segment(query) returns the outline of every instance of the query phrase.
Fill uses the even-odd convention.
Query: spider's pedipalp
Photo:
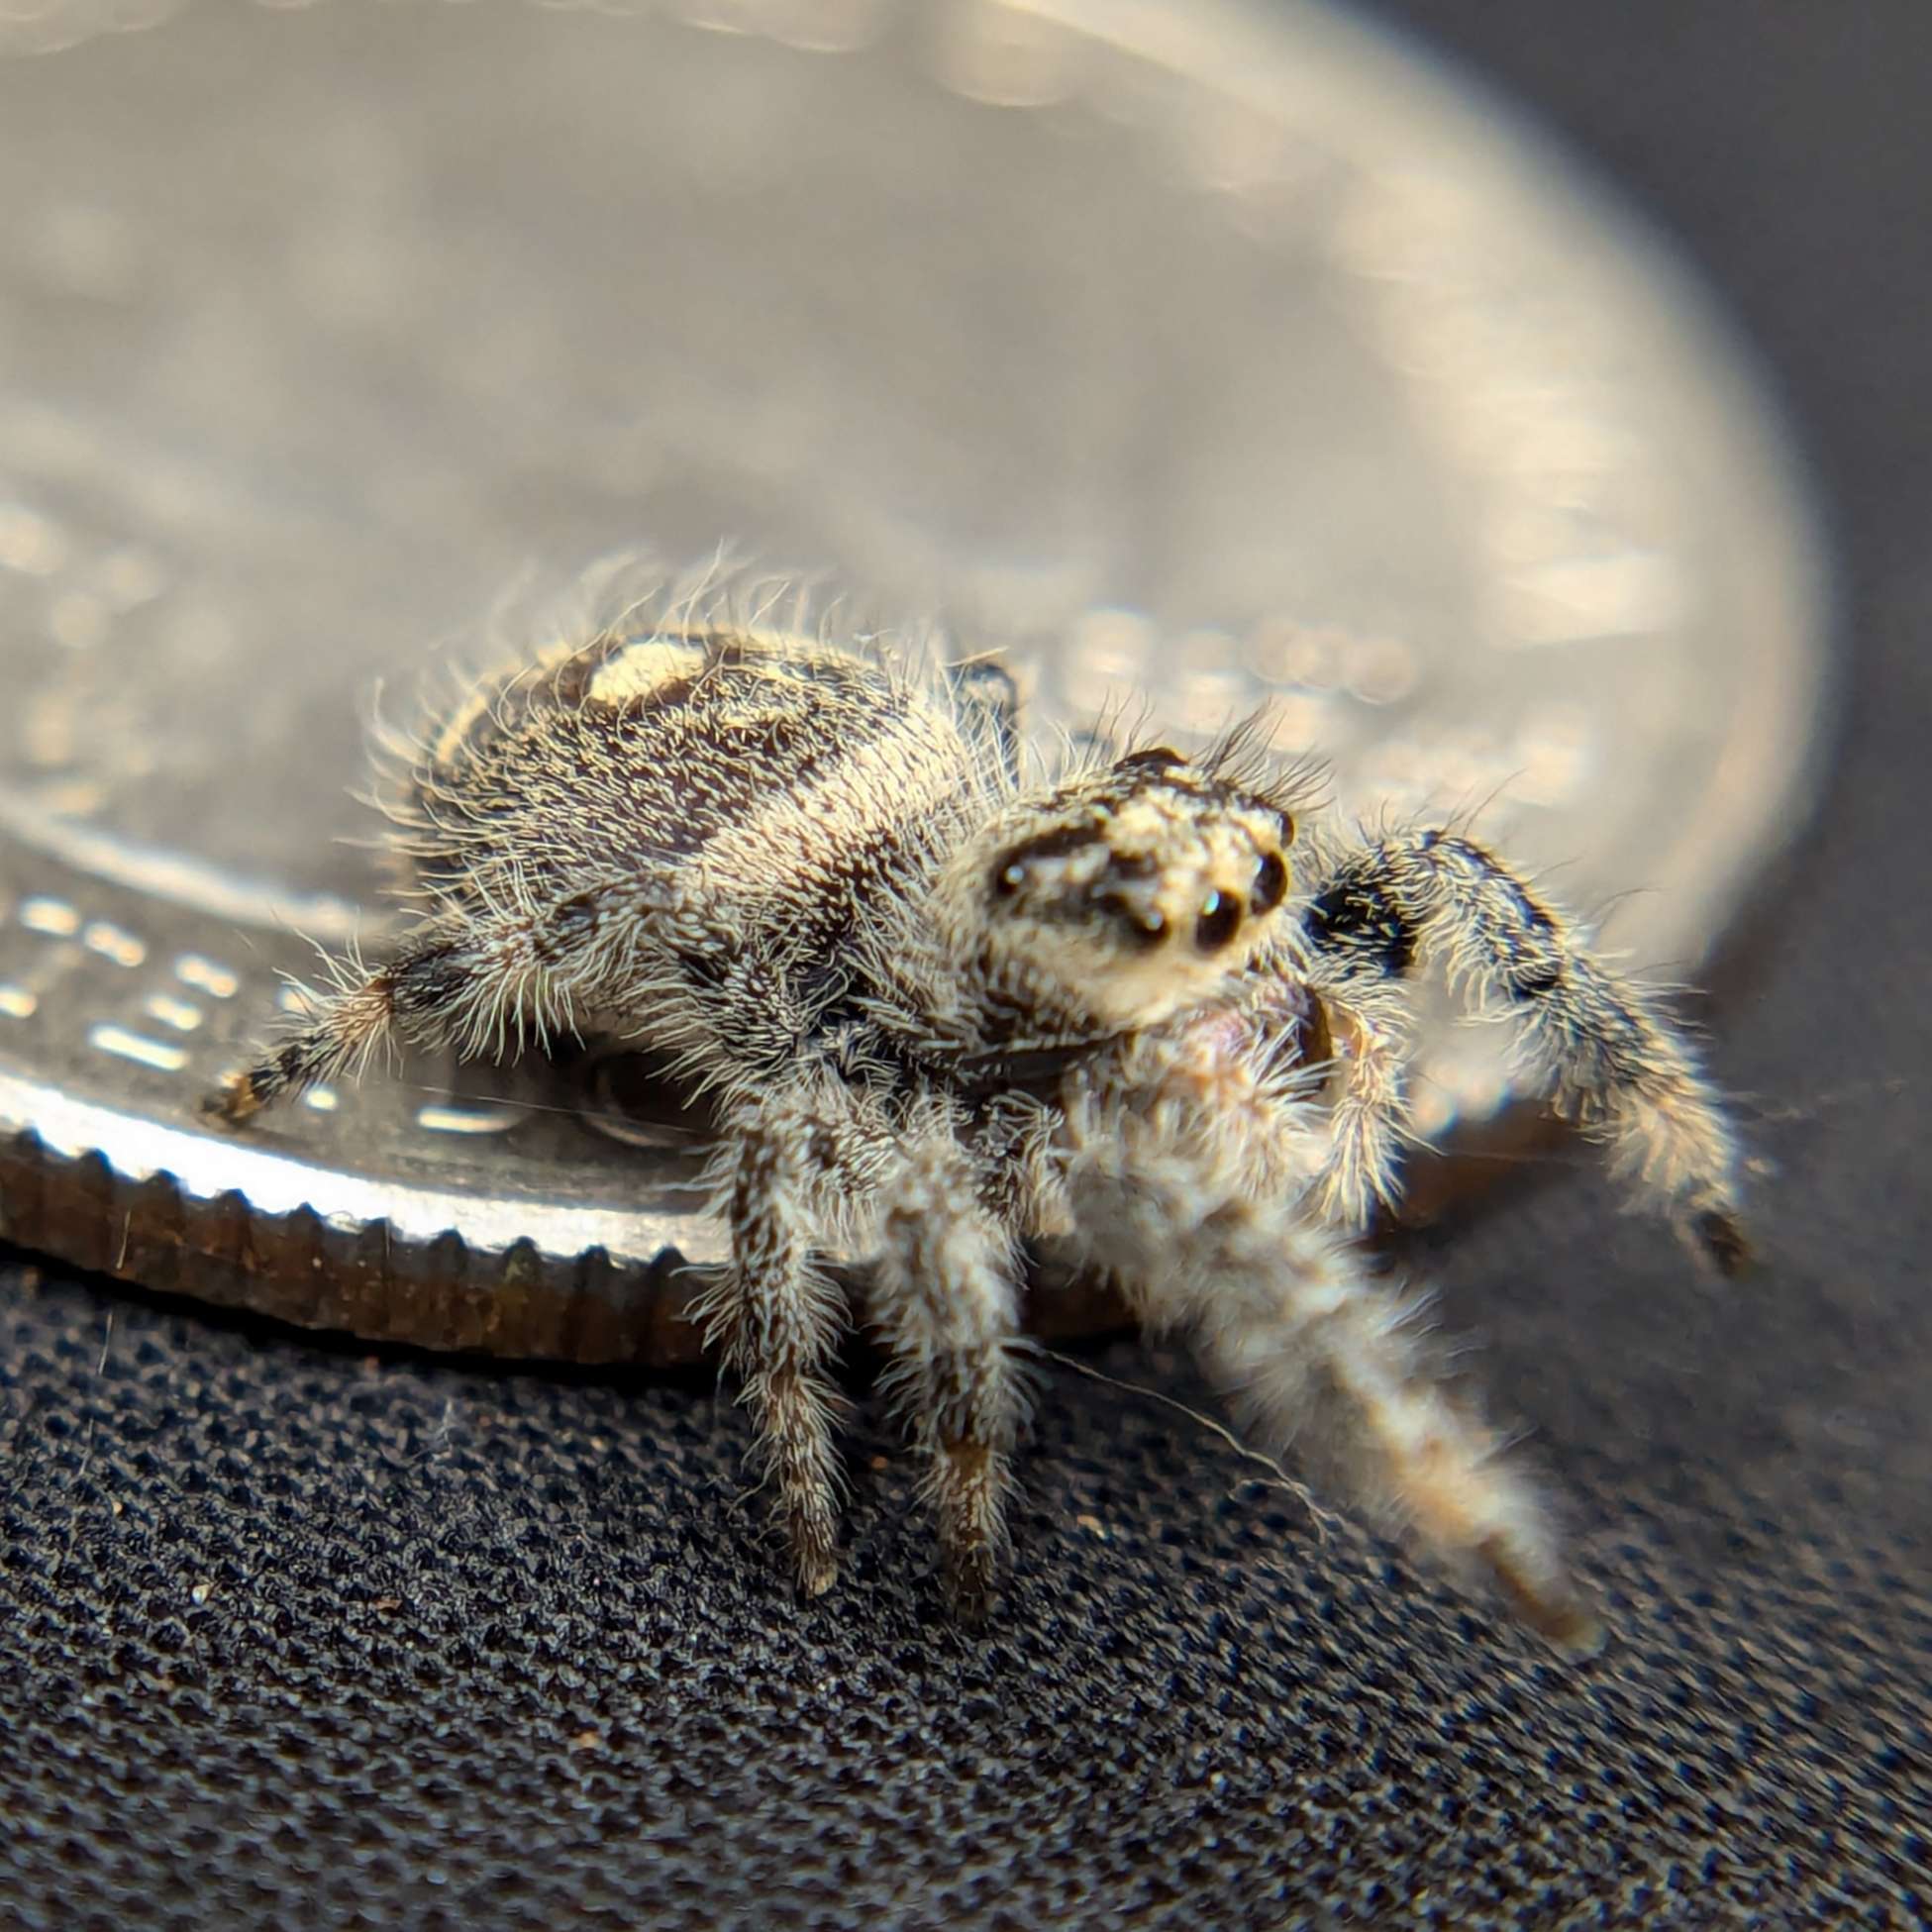
[[[1367,1232],[1378,1207],[1392,1208],[1401,1194],[1399,1162],[1407,1127],[1406,1073],[1411,1042],[1407,1019],[1396,1000],[1353,993],[1346,1003],[1331,990],[1321,995],[1332,1055],[1326,1149],[1310,1196],[1323,1223],[1351,1233]]]
[[[1689,1042],[1654,993],[1604,965],[1573,928],[1488,851],[1457,833],[1424,830],[1341,850],[1317,880],[1303,916],[1296,969],[1342,1014],[1358,1013],[1371,1041],[1390,1008],[1386,993],[1426,946],[1442,956],[1452,979],[1478,1002],[1508,1013],[1520,1029],[1524,1069],[1561,1112],[1608,1147],[1612,1164],[1648,1199],[1675,1216],[1692,1245],[1722,1273],[1738,1272],[1750,1256],[1739,1201],[1737,1139]],[[1337,1164],[1330,1173],[1330,1203],[1346,1222],[1370,1194],[1386,1194],[1400,1123],[1400,1095],[1387,1084],[1386,1057],[1370,1050],[1346,1070],[1338,1108]]]

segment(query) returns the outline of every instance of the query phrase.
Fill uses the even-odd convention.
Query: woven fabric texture
[[[1932,250],[1925,246],[1932,17],[1919,0],[1830,10],[1650,0],[1586,11],[1523,0],[1413,0],[1392,9],[1542,106],[1687,245],[1754,332],[1808,440],[1841,546],[1849,712],[1824,810],[1735,954],[1713,1053],[1763,1158],[1757,1278],[1719,1288],[1570,1155],[1421,1246],[1449,1326],[1480,1336],[1477,1372],[1570,1500],[1576,1544],[1615,1632],[1600,1660],[1569,1668],[1384,1543],[1321,1524],[1196,1419],[1095,1373],[1215,1411],[1179,1357],[1124,1340],[1051,1371],[1017,1525],[1018,1579],[989,1631],[968,1635],[942,1614],[906,1457],[866,1397],[853,1437],[855,1496],[844,1584],[807,1608],[783,1589],[741,1491],[742,1419],[704,1383],[529,1372],[363,1350],[74,1280],[19,1255],[0,1262],[0,1926],[30,1928],[738,1926],[1913,1926],[1932,1916],[1932,1421],[1928,1421],[1928,924],[1922,845],[1932,725]]]

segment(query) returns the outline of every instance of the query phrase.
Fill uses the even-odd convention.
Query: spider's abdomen
[[[785,933],[849,931],[870,893],[900,889],[931,863],[929,831],[949,820],[976,760],[945,689],[917,686],[879,663],[797,639],[737,630],[708,629],[635,636],[608,634],[582,649],[550,656],[482,688],[427,738],[395,808],[418,878],[438,896],[461,896],[512,870],[536,898],[561,898],[618,877],[688,875],[706,903],[731,906],[740,921]]]

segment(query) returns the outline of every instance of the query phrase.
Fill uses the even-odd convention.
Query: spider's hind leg
[[[454,1045],[464,1058],[508,1054],[570,1026],[578,1001],[633,964],[640,916],[656,910],[643,885],[625,882],[547,902],[505,894],[501,902],[448,907],[410,935],[393,958],[372,971],[347,961],[331,966],[333,986],[308,993],[305,1020],[254,1065],[230,1075],[207,1103],[208,1111],[234,1125],[320,1082],[358,1070],[392,1039],[429,1049]]]
[[[454,936],[423,934],[391,962],[356,978],[346,966],[339,969],[338,983],[326,991],[307,990],[303,1023],[253,1066],[230,1074],[206,1103],[207,1111],[230,1124],[243,1123],[264,1108],[349,1072],[357,1071],[398,1034],[435,1032],[434,1017],[448,1001],[459,946]]]
[[[1750,1258],[1739,1202],[1739,1150],[1733,1128],[1689,1042],[1657,995],[1606,966],[1565,920],[1487,851],[1459,834],[1430,830],[1377,840],[1342,851],[1319,880],[1302,922],[1306,977],[1325,1000],[1361,1026],[1372,1047],[1363,1068],[1380,1078],[1389,1056],[1373,1049],[1389,1033],[1389,988],[1425,945],[1440,951],[1452,977],[1479,1001],[1512,1013],[1521,1031],[1525,1067],[1559,1110],[1609,1149],[1613,1166],[1632,1179],[1639,1193],[1676,1217],[1692,1243],[1722,1273],[1737,1273]],[[1371,1108],[1368,1133],[1397,1114]]]

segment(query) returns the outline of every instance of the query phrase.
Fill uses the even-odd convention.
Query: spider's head
[[[972,886],[980,896],[986,977],[993,988],[1065,1013],[1080,1013],[1114,1030],[1152,1024],[1199,1002],[1248,966],[1274,926],[1291,884],[1286,852],[1295,828],[1285,804],[1238,786],[1165,748],[1137,751],[1068,784],[1001,829],[996,844],[979,852]]]

